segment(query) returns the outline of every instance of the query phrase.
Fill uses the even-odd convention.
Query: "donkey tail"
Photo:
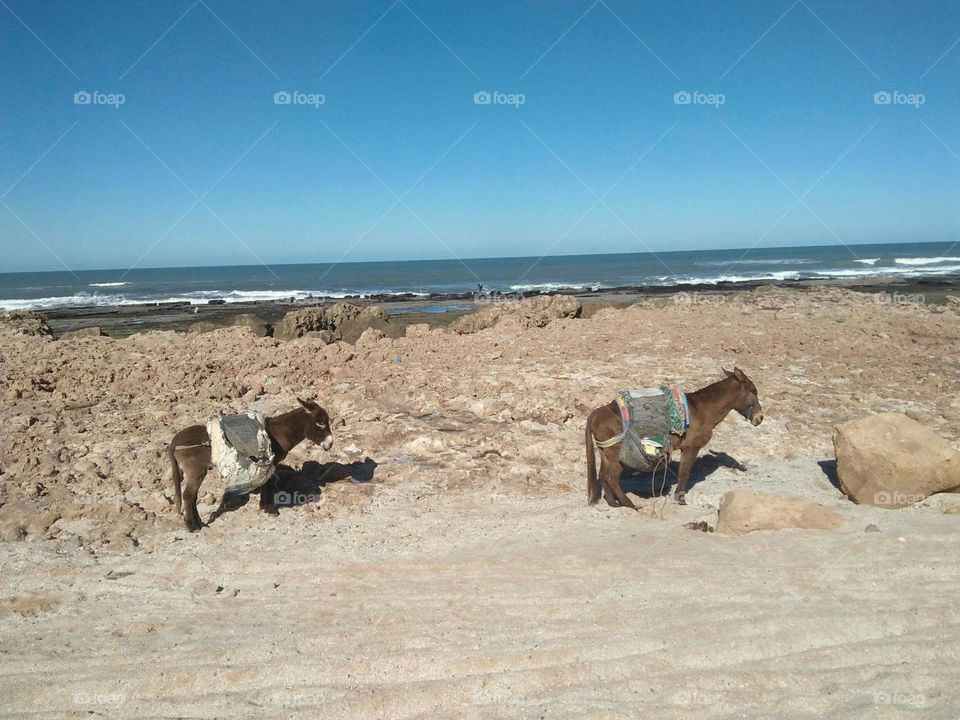
[[[587,475],[588,504],[592,505],[598,502],[602,493],[602,488],[600,480],[597,474],[594,441],[592,430],[594,415],[592,411],[586,420],[585,439],[586,453]]]
[[[182,512],[181,486],[183,477],[181,469],[175,455],[176,446],[171,442],[167,448],[167,454],[171,467],[171,471],[175,502],[175,506],[178,514]]]

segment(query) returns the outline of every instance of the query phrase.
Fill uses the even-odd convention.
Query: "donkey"
[[[681,449],[678,481],[674,495],[677,502],[684,506],[687,484],[693,464],[702,448],[710,441],[715,427],[734,409],[754,426],[759,426],[763,419],[763,411],[759,401],[757,388],[739,367],[730,372],[721,368],[725,375],[724,379],[687,395],[689,410],[689,427],[682,435],[670,434],[670,450]],[[609,505],[638,509],[622,489],[620,483],[622,465],[619,459],[620,442],[605,448],[600,448],[601,462],[599,477],[596,470],[595,442],[603,442],[620,434],[623,426],[616,402],[611,403],[595,409],[588,415],[585,433],[587,464],[588,503],[593,506],[600,498],[601,492]]]
[[[192,532],[199,530],[203,524],[197,510],[197,498],[200,486],[211,466],[211,449],[209,436],[205,425],[193,425],[178,432],[167,447],[167,455],[171,466],[176,510],[183,515],[187,528]],[[301,407],[274,417],[267,417],[265,422],[276,462],[281,462],[293,448],[306,438],[326,451],[331,449],[334,441],[328,414],[318,403],[297,398]],[[276,488],[276,480],[271,478],[260,490],[260,509],[269,512],[276,512],[271,501]],[[183,482],[184,488],[181,500],[181,486]],[[186,512],[182,506],[182,502],[186,502]]]

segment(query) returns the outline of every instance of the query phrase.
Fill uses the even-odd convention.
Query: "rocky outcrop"
[[[361,306],[350,303],[337,303],[330,306],[305,308],[287,313],[274,330],[274,337],[280,340],[291,340],[315,332],[329,331],[332,340],[353,343],[370,327],[387,334],[391,328],[388,315],[378,306]]]
[[[53,333],[46,320],[42,314],[30,311],[17,310],[0,313],[0,328],[17,335],[53,337]]]
[[[60,337],[60,339],[80,338],[89,337],[101,337],[106,335],[100,327],[94,326],[64,332]]]
[[[537,296],[518,302],[497,302],[477,312],[463,317],[451,324],[451,329],[458,334],[468,334],[492,327],[507,318],[515,319],[522,328],[543,327],[555,320],[565,318],[579,318],[582,312],[582,305],[575,297],[563,295]]]
[[[716,532],[731,535],[740,535],[759,530],[804,529],[836,529],[846,522],[838,513],[822,505],[798,498],[750,491],[732,491],[726,493],[721,501]]]
[[[231,324],[234,326],[247,327],[256,337],[267,337],[272,335],[274,330],[272,325],[256,315],[251,313],[242,313],[233,317]]]
[[[835,428],[833,439],[841,490],[854,502],[892,509],[910,505],[938,492],[953,491],[960,488],[960,453],[947,442],[916,421],[901,413],[881,413],[846,422]]]

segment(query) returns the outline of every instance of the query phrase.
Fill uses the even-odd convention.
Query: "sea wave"
[[[687,276],[675,279],[673,284],[682,285],[700,284],[709,285],[725,282],[752,282],[766,280],[774,281],[793,280],[797,280],[802,279],[799,273],[795,271],[778,271],[776,272],[735,275],[695,276]]]
[[[398,295],[409,294],[418,297],[428,297],[429,293],[424,292],[410,293],[387,290],[367,291],[323,291],[289,290],[241,291],[200,290],[171,296],[115,295],[82,292],[71,296],[57,296],[29,299],[0,299],[0,310],[46,310],[72,307],[146,305],[179,303],[195,305],[204,305],[214,301],[222,301],[227,304],[291,300],[300,301],[315,299],[341,299],[349,297],[367,298],[371,295]]]
[[[581,290],[588,287],[595,292],[606,287],[598,283],[578,282],[545,282],[543,283],[515,284],[508,287],[511,292],[554,292],[564,290]]]
[[[129,284],[128,282],[125,281],[121,282],[112,282],[94,283],[90,283],[88,287],[120,287]]]
[[[924,258],[920,257],[908,258],[896,258],[895,262],[900,265],[917,266],[936,264],[941,264],[951,262],[960,262],[960,257],[952,256],[948,256],[946,257],[934,257]]]
[[[857,263],[874,266],[881,258],[869,258],[867,259],[857,259],[853,261]]]
[[[861,269],[843,269],[818,271],[812,279],[849,278],[863,278],[887,276],[906,278],[915,276],[944,275],[960,274],[960,265],[946,265],[935,267],[873,267]]]
[[[722,260],[700,261],[693,262],[695,265],[703,267],[729,267],[737,265],[772,265],[776,266],[810,264],[818,261],[811,259],[791,258],[773,259],[755,259],[742,258],[735,260]]]

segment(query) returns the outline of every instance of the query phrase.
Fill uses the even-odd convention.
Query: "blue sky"
[[[960,4],[953,2],[826,2],[822,0],[633,3],[620,0],[561,2],[232,2],[221,0],[82,2],[4,0],[0,7],[0,271],[438,258],[960,239]],[[275,92],[301,93],[289,104],[274,103]],[[475,93],[497,91],[496,102],[476,104]],[[89,104],[76,104],[77,92],[91,93]]]

